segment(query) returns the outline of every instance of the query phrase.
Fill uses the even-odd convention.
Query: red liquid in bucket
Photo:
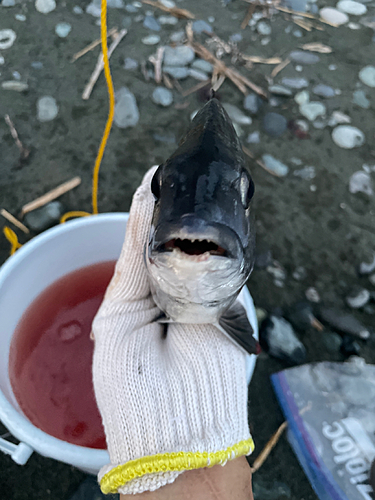
[[[27,309],[18,324],[12,339],[9,362],[9,375],[14,394],[23,412],[33,424],[47,433],[62,440],[85,447],[107,449],[101,418],[95,400],[92,379],[92,361],[94,342],[90,339],[91,325],[114,271],[115,261],[110,261],[88,266],[68,274],[55,282],[39,295]]]

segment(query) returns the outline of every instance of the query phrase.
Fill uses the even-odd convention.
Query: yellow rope
[[[11,245],[10,255],[13,255],[22,245],[19,243],[18,238],[15,232],[7,226],[6,225],[3,229],[3,231],[4,235]]]

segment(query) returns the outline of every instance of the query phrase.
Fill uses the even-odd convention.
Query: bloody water
[[[104,431],[95,400],[92,381],[92,359],[94,343],[90,338],[91,325],[114,271],[115,261],[110,261],[88,266],[66,275],[52,284],[37,297],[22,316],[13,336],[10,350],[9,367],[9,375],[14,394],[23,412],[33,424],[47,433],[70,443],[93,448],[106,448]]]

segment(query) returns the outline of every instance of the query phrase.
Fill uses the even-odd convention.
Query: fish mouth
[[[160,246],[158,250],[162,252],[171,252],[175,251],[180,252],[189,256],[195,256],[193,257],[201,256],[206,254],[214,256],[224,257],[228,257],[228,251],[224,248],[215,242],[207,239],[190,239],[173,238],[168,241]]]

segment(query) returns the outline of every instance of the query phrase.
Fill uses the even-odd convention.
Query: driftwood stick
[[[257,3],[255,2],[249,5],[247,12],[241,24],[241,28],[242,30],[246,28],[254,13]]]
[[[5,209],[1,209],[0,212],[1,215],[10,222],[12,223],[26,234],[29,234],[29,229]]]
[[[198,83],[192,87],[183,92],[181,96],[186,97],[191,94],[209,85],[211,81],[210,79],[203,81]]]
[[[195,15],[193,14],[189,11],[185,9],[174,7],[166,7],[163,3],[159,1],[147,0],[142,0],[142,3],[158,8],[163,11],[168,13],[175,17],[176,17],[180,19],[195,19]]]
[[[151,56],[149,57],[149,61],[154,65],[155,81],[157,84],[161,83],[162,77],[162,73],[161,66],[165,49],[165,47],[164,46],[157,48],[156,56]]]
[[[82,99],[88,100],[90,96],[94,86],[100,75],[100,74],[104,67],[103,57],[102,52],[99,56],[95,69],[91,76],[87,85],[86,86],[82,95]],[[108,50],[108,58],[110,58],[115,49],[118,45],[122,39],[127,33],[127,29],[124,29],[119,32],[117,36],[110,46]]]
[[[33,201],[24,205],[21,210],[21,218],[27,213],[36,209],[50,202],[76,187],[81,183],[81,177],[75,177],[72,179],[62,184],[50,191]]]
[[[74,62],[87,53],[93,49],[101,43],[101,38],[97,39],[75,54],[73,56],[71,61],[72,63]],[[115,27],[111,29],[107,32],[107,37],[114,35],[117,33],[117,28]]]
[[[21,160],[24,160],[29,156],[30,152],[27,148],[25,148],[20,140],[17,132],[13,123],[8,114],[6,114],[4,118],[6,122],[10,129],[11,134],[20,152],[20,156]]]
[[[263,464],[276,444],[277,444],[282,434],[288,425],[286,421],[284,421],[277,430],[272,436],[263,449],[260,454],[255,461],[252,467],[251,466],[252,473],[256,472]]]
[[[288,65],[291,61],[288,59],[286,59],[286,60],[282,62],[274,68],[272,72],[271,73],[271,77],[273,78]]]

